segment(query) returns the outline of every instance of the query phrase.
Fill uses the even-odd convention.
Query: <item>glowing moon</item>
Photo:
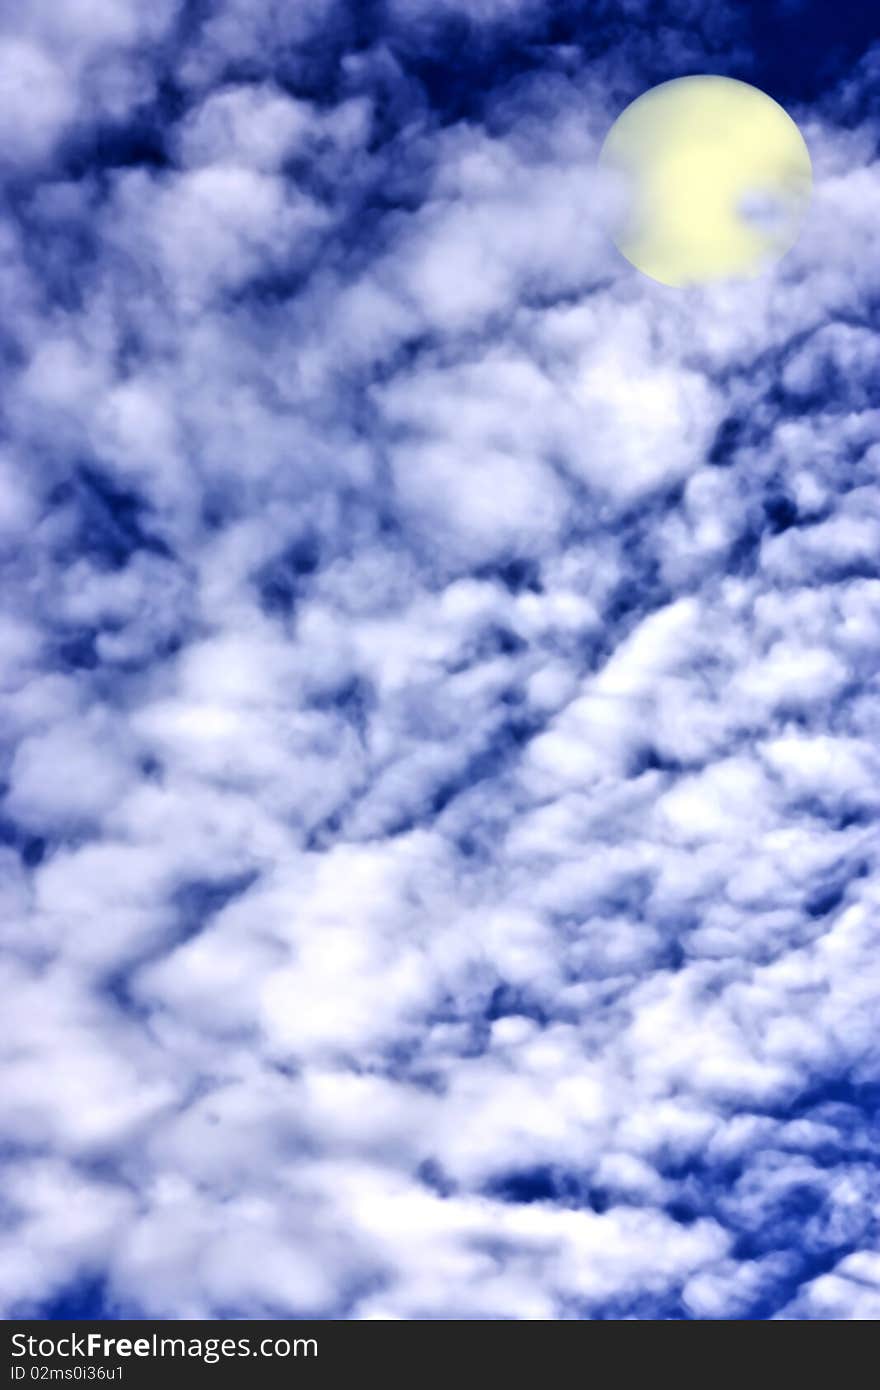
[[[797,239],[810,199],[812,180],[811,158],[798,127],[778,103],[748,83],[720,76],[690,76],[656,86],[630,104],[613,124],[600,153],[600,167],[619,181],[623,207],[612,237],[619,250],[635,267],[661,283],[675,286],[735,277],[754,277],[786,253]]]

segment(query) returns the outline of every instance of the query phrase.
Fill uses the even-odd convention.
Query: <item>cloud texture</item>
[[[5,194],[0,231],[4,403],[0,444],[2,1000],[0,1307],[5,1315],[510,1319],[879,1317],[880,892],[880,409],[877,127],[869,93],[877,51],[794,112],[810,145],[817,183],[811,220],[797,248],[761,281],[673,292],[632,273],[607,242],[595,154],[622,104],[661,78],[705,69],[747,76],[748,35],[728,8],[615,0],[549,15],[538,0],[391,0],[383,6],[244,0],[150,5],[71,0],[0,8],[0,123]]]

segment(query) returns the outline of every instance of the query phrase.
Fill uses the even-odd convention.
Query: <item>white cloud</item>
[[[4,36],[0,40],[0,146],[3,162],[15,164],[40,159],[49,152],[58,136],[70,119],[75,109],[75,93],[63,68],[49,55],[28,40]],[[34,103],[34,93],[39,92],[39,103]]]
[[[168,40],[175,14],[94,3],[32,8],[0,57],[0,120],[27,129],[18,174],[45,178],[0,225],[0,277],[10,293],[6,434],[0,459],[0,547],[8,612],[0,625],[3,997],[14,1028],[0,1093],[8,1197],[22,1224],[0,1283],[4,1311],[36,1311],[79,1280],[101,1279],[114,1310],[164,1316],[571,1317],[875,1316],[877,876],[878,416],[874,409],[877,168],[868,134],[809,116],[818,185],[813,219],[798,249],[762,281],[676,295],[639,279],[610,251],[593,160],[631,48],[589,61],[554,51],[555,73],[509,84],[466,117],[436,113],[405,68],[414,47],[443,30],[420,4],[397,4],[394,42],[355,54],[341,6],[222,3]],[[164,115],[160,156],[78,175],[48,166],[58,142],[153,118],[159,53],[181,102]],[[445,14],[526,32],[533,6],[450,4]],[[38,111],[21,76],[46,88]]]

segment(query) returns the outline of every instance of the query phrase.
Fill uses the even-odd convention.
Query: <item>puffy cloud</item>
[[[156,58],[176,16],[176,0],[160,0],[147,11],[128,0],[118,4],[103,0],[65,0],[60,6],[37,0],[24,11],[9,2],[0,6],[0,164],[19,170],[44,164],[62,138],[85,134],[91,121],[122,122],[154,96],[156,76],[151,60]]]
[[[692,4],[667,5],[653,28],[637,3],[609,3],[557,44],[540,4],[396,1],[360,20],[347,5],[216,2],[200,13],[91,3],[32,6],[0,47],[0,114],[16,189],[0,227],[6,413],[0,477],[3,996],[12,1027],[0,1085],[5,1193],[16,1257],[0,1258],[2,1310],[54,1314],[75,1291],[99,1287],[102,1311],[174,1317],[795,1318],[876,1317],[878,644],[880,617],[875,215],[880,191],[872,121],[851,81],[801,113],[818,176],[813,216],[801,243],[761,281],[672,294],[630,272],[605,237],[610,195],[593,170],[600,137],[626,93],[654,81],[656,60],[706,67],[735,22],[726,9],[700,29]],[[436,80],[463,33],[510,61],[469,103]]]

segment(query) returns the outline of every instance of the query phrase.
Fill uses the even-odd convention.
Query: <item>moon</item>
[[[621,196],[612,237],[623,256],[640,271],[662,284],[676,287],[759,275],[788,251],[799,237],[812,192],[812,168],[808,148],[795,122],[776,101],[749,83],[721,76],[701,75],[670,80],[648,91],[628,105],[609,130],[599,157],[599,166],[613,181]]]

